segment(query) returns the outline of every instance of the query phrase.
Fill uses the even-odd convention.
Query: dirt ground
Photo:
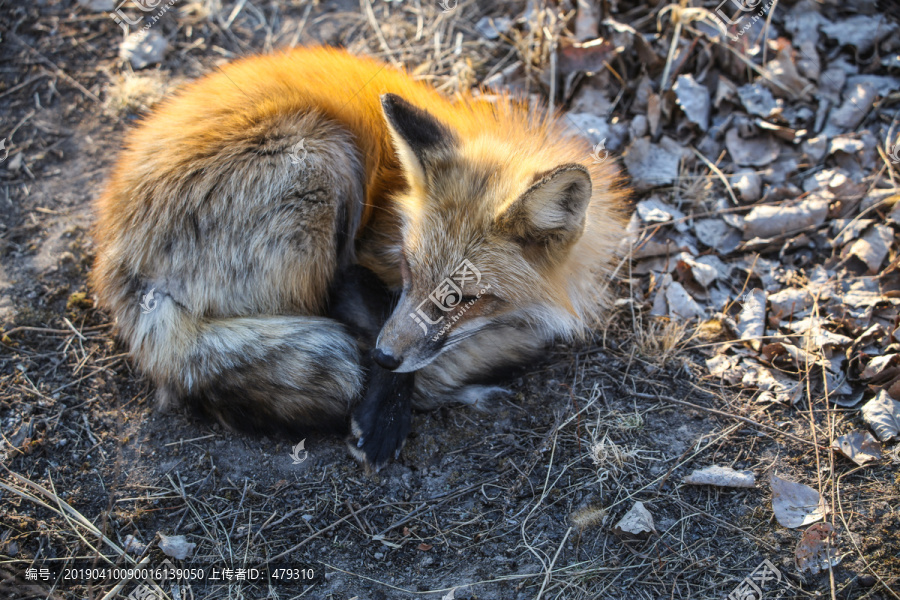
[[[484,80],[511,50],[507,44],[454,54],[455,33],[470,35],[480,16],[524,14],[525,3],[462,4],[454,17],[442,17],[441,7],[379,2],[182,2],[154,26],[171,44],[162,64],[136,74],[118,55],[123,33],[108,15],[66,1],[0,2],[0,132],[9,154],[0,167],[0,528],[0,596],[7,598],[109,598],[152,593],[171,598],[462,599],[725,599],[765,561],[776,571],[761,589],[764,598],[900,599],[900,460],[895,453],[861,468],[828,451],[828,432],[862,426],[858,411],[818,402],[763,405],[709,376],[705,364],[716,336],[701,338],[673,322],[652,326],[625,303],[590,343],[556,349],[543,365],[512,384],[515,395],[490,414],[460,406],[415,416],[412,435],[400,459],[377,474],[366,474],[334,436],[305,438],[306,459],[294,461],[291,449],[302,440],[258,438],[234,434],[185,414],[155,413],[152,386],[132,368],[107,315],[95,308],[86,281],[92,260],[91,209],[125,133],[147,107],[173,84],[207,73],[226,59],[294,44],[339,44],[384,57],[383,40],[397,59],[448,91]],[[802,531],[781,526],[773,515],[767,476],[771,473],[818,488],[827,500],[843,561],[817,575],[799,573],[793,556]],[[179,567],[240,568],[267,560],[309,579],[150,586],[143,580],[63,578],[65,568],[164,564],[163,536],[181,536],[195,546]],[[747,489],[684,485],[684,475],[709,464],[753,471],[758,483]],[[654,531],[640,536],[617,531],[615,525],[639,501],[653,515]],[[370,25],[392,11],[397,30],[381,41]],[[427,55],[435,37],[431,28],[441,31],[451,49]],[[28,567],[49,568],[47,577],[28,578]]]

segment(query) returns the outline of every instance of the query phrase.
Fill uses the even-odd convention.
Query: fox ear
[[[403,165],[422,181],[429,168],[456,145],[456,137],[451,130],[426,111],[414,106],[395,94],[383,94],[381,98],[384,115],[390,129],[394,144]]]
[[[562,165],[538,176],[537,181],[506,209],[499,219],[499,224],[515,238],[526,243],[571,243],[579,238],[584,228],[587,210],[592,194],[592,185],[589,171],[583,166],[575,163]]]

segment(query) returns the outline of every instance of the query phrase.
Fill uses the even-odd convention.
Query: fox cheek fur
[[[548,301],[540,292],[547,286],[540,271],[561,262],[584,232],[587,210],[593,192],[589,170],[578,164],[565,164],[535,175],[533,183],[511,202],[506,202],[496,184],[492,185],[490,167],[472,158],[457,133],[424,110],[412,106],[397,96],[386,94],[382,99],[385,115],[409,183],[409,192],[398,203],[416,208],[402,213],[403,260],[407,263],[403,297],[378,338],[375,359],[382,367],[399,372],[414,372],[428,365],[442,352],[485,327],[505,323],[512,325]],[[457,287],[453,281],[454,260],[477,271],[477,278],[463,274]],[[471,298],[462,311],[428,300],[434,295],[453,298],[452,305]],[[484,297],[485,288],[479,286],[483,275],[475,265],[480,265],[498,286]],[[500,294],[508,295],[513,301],[502,301]],[[456,331],[447,329],[451,318]],[[470,312],[474,300],[481,304]]]
[[[161,402],[195,408],[232,427],[256,431],[352,428],[352,452],[377,466],[396,454],[409,430],[410,410],[458,400],[481,407],[504,389],[496,385],[509,370],[536,358],[554,340],[577,338],[597,319],[608,299],[607,282],[624,228],[623,194],[613,165],[589,163],[590,145],[573,137],[559,121],[502,98],[492,103],[464,95],[451,102],[428,86],[378,62],[333,49],[307,48],[237,61],[185,87],[132,130],[96,207],[96,263],[90,279],[101,306],[110,311],[137,367],[155,382]],[[464,261],[478,270],[479,282],[453,276]],[[341,299],[356,298],[355,309],[341,311]],[[444,295],[448,277],[456,287],[454,296]]]

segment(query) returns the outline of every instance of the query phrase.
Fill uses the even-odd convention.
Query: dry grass
[[[143,72],[135,73],[129,70],[114,75],[106,94],[105,107],[107,111],[111,116],[120,118],[132,113],[140,114],[148,111],[158,102],[164,98],[167,92],[177,86],[167,73],[156,71]]]
[[[691,326],[683,321],[662,317],[655,318],[640,316],[634,323],[633,337],[632,342],[637,353],[644,359],[658,366],[665,365],[680,355],[691,338],[690,332]]]

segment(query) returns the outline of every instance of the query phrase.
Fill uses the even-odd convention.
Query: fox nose
[[[402,357],[397,357],[392,354],[386,352],[379,348],[375,348],[373,352],[373,360],[379,365],[384,368],[392,371],[400,366],[403,361]]]

